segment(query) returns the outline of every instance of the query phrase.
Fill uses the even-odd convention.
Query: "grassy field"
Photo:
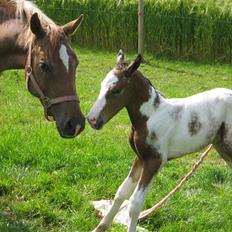
[[[128,144],[127,138],[130,128],[130,124],[125,109],[108,123],[102,131],[95,131],[88,125],[80,137],[72,140],[65,140],[59,137],[54,124],[44,121],[41,104],[25,90],[23,71],[12,71],[0,74],[0,232],[89,232],[98,224],[99,220],[90,202],[91,200],[112,199],[118,187],[129,171],[134,155]],[[200,231],[232,231],[232,172],[215,152],[211,152],[205,162],[180,192],[175,195],[163,208],[140,224],[151,231]],[[212,65],[187,62],[159,60],[147,55],[148,64],[143,64],[140,69],[148,76],[156,87],[168,97],[184,97],[198,92],[216,87],[232,87],[232,68],[228,65]],[[114,66],[117,52],[93,51],[77,47],[76,49],[80,62],[78,70],[78,90],[81,100],[81,106],[84,112],[87,113],[98,94],[100,82],[108,70]],[[195,154],[168,163],[166,167],[161,171],[147,197],[145,208],[150,207],[170,191],[192,166],[200,154]],[[110,231],[115,232],[122,232],[126,230],[121,227],[114,225]],[[136,54],[128,54],[127,57],[130,61]]]

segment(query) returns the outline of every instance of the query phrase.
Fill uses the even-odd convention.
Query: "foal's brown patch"
[[[221,143],[223,143],[227,134],[227,130],[226,127],[225,122],[222,122],[222,123],[218,132],[219,138]]]
[[[158,94],[156,94],[156,96],[154,100],[153,106],[156,108],[159,106],[160,102],[160,98]]]
[[[139,184],[139,190],[140,188],[144,189],[150,184],[152,179],[158,172],[161,166],[162,162],[161,156],[157,151],[153,150],[153,152],[151,156],[147,157],[146,158],[143,162],[144,162],[144,168],[142,173],[141,180]]]
[[[154,131],[152,132],[151,133],[150,137],[152,141],[157,140],[157,136],[155,132]]]
[[[198,114],[193,112],[192,114],[191,112],[191,119],[188,125],[190,134],[192,136],[197,134],[200,130],[202,126],[201,121],[200,123]]]
[[[170,114],[171,117],[175,120],[180,119],[178,118],[182,115],[180,114],[183,108],[182,106],[178,106],[174,109],[176,110],[173,110]]]
[[[142,165],[142,161],[137,157],[134,162],[131,170],[129,175],[132,179],[133,182],[137,182],[139,179],[141,175]]]

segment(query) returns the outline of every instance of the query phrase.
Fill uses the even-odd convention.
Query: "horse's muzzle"
[[[80,134],[84,129],[85,127],[85,119],[79,120],[76,118],[72,118],[68,120],[67,121],[67,122],[62,125],[59,125],[57,122],[57,128],[59,132],[61,137],[66,138],[73,138]]]

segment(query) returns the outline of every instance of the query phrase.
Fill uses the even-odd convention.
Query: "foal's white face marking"
[[[101,88],[98,98],[96,102],[98,107],[97,111],[100,112],[102,111],[106,104],[106,98],[105,96],[111,86],[117,82],[118,80],[117,76],[114,73],[112,69],[106,76],[104,80],[103,80],[101,84]]]
[[[63,63],[66,68],[67,72],[69,72],[69,55],[68,55],[66,46],[62,44],[59,51],[60,59],[61,59]]]
[[[118,80],[117,76],[114,73],[112,69],[106,76],[104,80],[102,81],[101,86],[100,95],[99,93],[98,99],[101,99],[105,97],[105,95],[111,86],[115,84]]]

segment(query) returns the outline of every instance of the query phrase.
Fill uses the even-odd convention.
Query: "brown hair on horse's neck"
[[[139,111],[140,108],[143,103],[149,100],[151,92],[152,86],[150,81],[145,77],[143,75],[140,71],[136,70],[132,75],[130,81],[131,87],[130,91],[132,91],[131,97],[129,103],[126,107],[131,121],[133,126],[135,127],[139,127],[143,125],[144,121],[147,119],[143,117]]]
[[[58,47],[61,40],[61,36],[63,36],[63,30],[59,27],[40,10],[31,2],[22,0],[4,0],[0,2],[0,27],[1,31],[0,42],[0,51],[1,55],[0,60],[0,72],[9,69],[19,69],[24,68],[29,45],[34,43],[36,36],[32,32],[30,26],[30,22],[31,16],[35,13],[37,13],[46,36],[49,49],[51,53]]]
[[[34,34],[31,32],[30,27],[30,20],[31,16],[35,13],[38,13],[41,23],[45,32],[48,37],[53,48],[57,46],[60,39],[60,36],[62,32],[62,30],[49,18],[39,9],[31,2],[27,1],[17,0],[5,0],[1,3],[3,7],[5,7],[8,12],[9,18],[9,19],[13,17],[13,13],[16,21],[16,22],[25,24],[24,25],[24,29],[23,30],[18,37],[19,38],[15,41],[20,45],[18,46],[23,47],[28,50],[29,44],[34,42],[35,38]]]

